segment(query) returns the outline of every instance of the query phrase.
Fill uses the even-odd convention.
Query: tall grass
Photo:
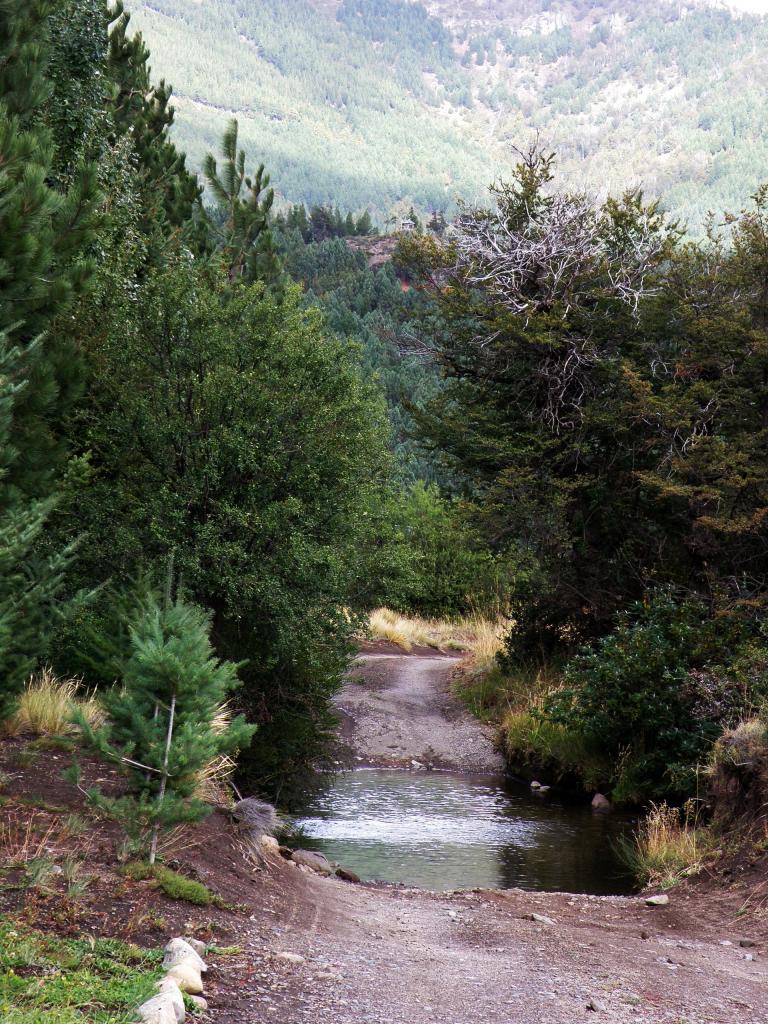
[[[84,691],[80,683],[75,680],[58,678],[48,668],[38,676],[31,679],[21,693],[15,715],[4,725],[5,736],[33,735],[52,736],[75,732],[76,728],[72,723],[73,712],[77,709],[96,727],[103,722],[104,716],[95,693]]]
[[[662,804],[651,804],[648,814],[638,828],[632,841],[625,842],[621,848],[622,856],[640,882],[666,888],[672,886],[685,874],[696,872],[708,847],[706,833],[698,824],[694,814]]]
[[[502,646],[503,638],[509,627],[508,621],[502,617],[490,619],[477,613],[452,620],[433,619],[403,615],[386,608],[378,608],[370,614],[367,633],[370,638],[391,643],[408,652],[415,647],[429,647],[436,650],[464,653],[475,668],[489,670]]]

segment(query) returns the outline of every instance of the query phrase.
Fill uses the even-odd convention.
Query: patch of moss
[[[162,865],[156,865],[152,866],[145,862],[132,862],[125,866],[124,873],[134,881],[154,880],[161,891],[171,899],[183,901],[199,906],[227,906],[203,884],[178,873]]]

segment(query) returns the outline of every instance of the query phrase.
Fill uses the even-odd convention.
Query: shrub
[[[583,734],[576,730],[549,720],[535,712],[510,712],[503,721],[502,730],[504,747],[509,760],[515,768],[527,774],[540,774],[544,777],[559,781],[569,776],[579,778],[587,788],[597,788],[611,772],[608,760],[600,754]]]
[[[77,712],[92,726],[98,726],[103,722],[104,714],[96,696],[91,693],[84,693],[78,681],[67,679],[60,679],[49,670],[44,670],[41,675],[30,680],[19,697],[15,714],[6,724],[4,730],[7,735],[37,734],[43,736],[57,736],[73,730],[72,716]]]
[[[728,656],[740,641],[742,628],[737,620],[710,617],[703,603],[692,599],[678,601],[670,591],[659,591],[647,602],[620,616],[614,632],[572,658],[564,673],[564,687],[545,701],[543,720],[576,732],[614,764],[611,782],[620,784],[619,795],[625,799],[685,798],[693,792],[696,768],[704,760],[739,702],[724,701],[719,674],[699,672]],[[718,680],[717,692],[711,692],[713,679]]]

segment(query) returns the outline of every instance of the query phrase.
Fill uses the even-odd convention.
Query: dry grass
[[[652,804],[648,814],[637,830],[633,843],[625,847],[625,857],[639,879],[646,883],[662,887],[670,887],[687,874],[695,873],[700,867],[702,859],[708,850],[707,835],[694,818],[677,808],[662,804]]]
[[[427,619],[416,616],[405,616],[386,608],[380,608],[370,614],[368,628],[368,638],[386,641],[409,651],[418,646],[427,647],[442,651],[453,651],[465,653],[475,668],[483,670],[491,667],[497,654],[502,646],[503,637],[509,628],[509,622],[501,616],[494,620],[478,615],[472,615],[454,620]]]
[[[17,736],[27,734],[53,736],[76,732],[77,728],[71,721],[75,710],[81,712],[92,725],[97,726],[103,721],[104,715],[95,693],[85,691],[77,680],[61,680],[47,669],[38,676],[31,679],[20,696],[16,713],[4,726],[5,736]]]

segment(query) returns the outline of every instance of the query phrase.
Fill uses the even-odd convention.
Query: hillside
[[[178,140],[196,165],[217,143],[224,120],[237,113],[248,150],[267,164],[282,196],[290,201],[335,202],[355,209],[369,207],[381,218],[407,206],[450,208],[457,196],[474,199],[509,162],[509,146],[526,142],[536,130],[559,153],[561,168],[573,183],[615,190],[640,182],[698,229],[710,209],[740,208],[767,173],[768,145],[763,132],[768,106],[763,80],[768,44],[768,18],[709,5],[630,0],[433,0],[425,5],[394,0],[269,0],[245,5],[235,0],[152,0],[133,4],[135,26],[143,30],[152,50],[155,73],[172,82],[176,90]]]

